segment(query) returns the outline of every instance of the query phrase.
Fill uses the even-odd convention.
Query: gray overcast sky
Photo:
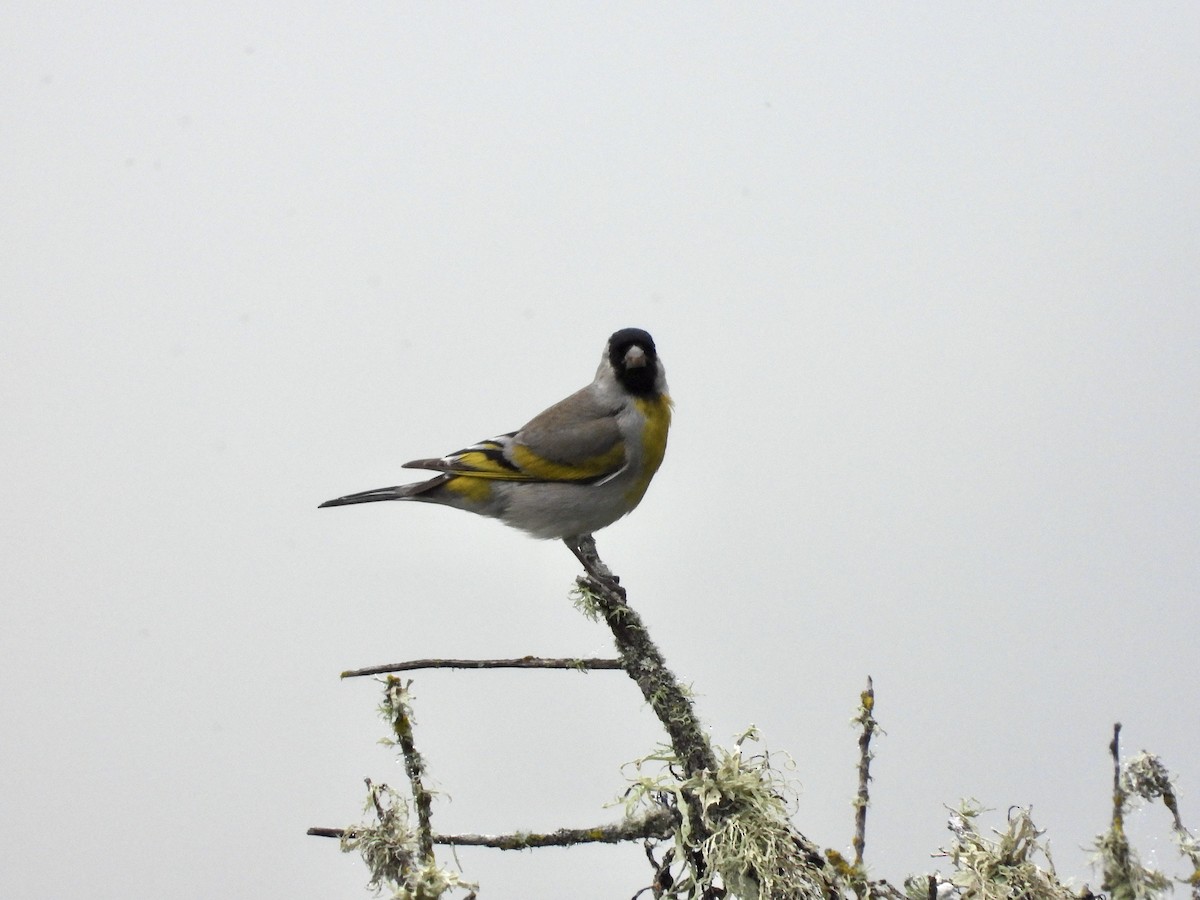
[[[566,550],[454,511],[390,504],[316,511],[322,499],[405,480],[399,464],[511,429],[591,377],[608,333],[633,324],[655,334],[678,407],[667,460],[641,509],[599,539],[721,744],[755,722],[770,748],[792,753],[802,793],[797,825],[821,845],[845,848],[850,840],[856,737],[847,724],[868,673],[875,677],[882,723],[867,847],[874,874],[895,879],[934,868],[948,804],[969,795],[994,808],[1032,804],[1063,873],[1098,886],[1083,849],[1109,816],[1109,727],[1125,722],[1127,749],[1152,748],[1179,772],[1183,817],[1200,827],[1196,596],[1200,570],[1200,5],[1180,4],[775,5],[59,4],[8,2],[0,13],[0,388],[5,596],[0,642],[0,892],[9,897],[365,897],[363,868],[303,830],[357,819],[364,777],[403,781],[380,737],[375,684],[337,681],[343,668],[417,657],[605,654],[610,642],[567,601],[576,563]],[[443,830],[542,829],[611,819],[623,762],[650,751],[660,734],[633,686],[618,673],[429,673],[416,676],[418,739],[444,793],[434,819]],[[460,855],[488,897],[629,897],[649,876],[639,848]],[[1165,833],[1165,813],[1153,811],[1145,850]]]

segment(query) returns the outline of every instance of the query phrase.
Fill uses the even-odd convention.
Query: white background
[[[875,677],[881,723],[867,854],[874,876],[894,879],[937,867],[947,805],[969,795],[998,810],[1031,803],[1064,875],[1100,887],[1084,849],[1109,817],[1111,722],[1125,722],[1126,749],[1153,748],[1179,773],[1184,819],[1200,824],[1196,667],[1200,513],[1200,8],[1193,4],[781,5],[9,4],[0,13],[0,484],[4,599],[0,646],[0,893],[7,897],[365,897],[363,867],[304,829],[358,820],[363,775],[400,785],[370,681],[338,682],[341,669],[414,657],[608,654],[610,641],[566,599],[577,565],[566,550],[451,510],[393,504],[316,511],[323,499],[406,480],[399,464],[511,429],[590,379],[609,332],[633,324],[656,336],[678,407],[666,462],[640,510],[599,539],[720,744],[756,723],[770,748],[792,753],[802,794],[796,824],[822,846],[848,848],[856,734],[847,726],[868,673]],[[650,751],[661,735],[635,688],[618,673],[418,673],[417,738],[443,796],[434,811],[439,830],[547,829],[614,819],[623,762]],[[628,897],[650,877],[638,847],[460,854],[486,897]],[[1173,863],[1162,809],[1147,828],[1160,864]]]

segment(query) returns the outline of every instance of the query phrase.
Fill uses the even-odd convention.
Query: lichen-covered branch
[[[310,835],[338,838],[342,852],[358,852],[371,873],[368,885],[378,891],[386,888],[392,891],[393,900],[436,900],[455,890],[468,891],[468,899],[474,896],[475,885],[465,880],[456,872],[440,868],[431,853],[426,857],[422,847],[424,836],[410,826],[410,801],[384,784],[376,784],[367,778],[368,793],[367,810],[373,813],[374,821],[343,829],[318,828],[308,829]]]
[[[637,613],[627,603],[625,590],[599,558],[590,536],[573,548],[589,574],[578,579],[579,605],[592,617],[602,617],[609,627],[628,675],[633,679],[669,736],[672,751],[646,758],[667,765],[668,774],[638,778],[630,794],[630,802],[665,803],[678,817],[673,858],[681,868],[676,874],[664,873],[662,864],[655,864],[656,896],[676,898],[760,897],[775,900],[823,900],[840,895],[833,882],[837,877],[817,848],[791,826],[785,788],[766,755],[746,758],[741,745],[757,733],[752,729],[743,735],[732,752],[715,753],[695,713],[692,701],[666,663]],[[669,888],[661,887],[666,876],[672,881]]]
[[[952,811],[948,825],[955,839],[944,851],[956,870],[948,879],[935,883],[923,878],[906,881],[910,897],[919,892],[923,896],[943,896],[939,886],[945,885],[951,896],[965,900],[1011,900],[1018,897],[1027,900],[1079,900],[1078,895],[1058,879],[1041,832],[1035,826],[1028,810],[1017,807],[1009,809],[1005,830],[995,831],[996,839],[991,839],[980,831],[975,820],[984,811],[978,805],[964,802],[958,809]]]
[[[667,667],[661,652],[650,638],[640,617],[626,602],[625,591],[619,587],[615,578],[603,579],[590,574],[578,578],[577,585],[610,627],[624,668],[637,685],[666,731],[687,776],[696,775],[706,770],[715,771],[717,762],[691,701],[672,672]],[[597,570],[607,572],[607,568],[598,557],[594,541],[590,536],[579,542],[579,552],[591,561]]]
[[[872,757],[870,750],[870,743],[877,726],[873,715],[874,701],[873,680],[868,676],[866,689],[862,692],[859,713],[855,720],[861,729],[858,744],[859,748],[858,787],[855,803],[855,829],[853,843],[855,854],[854,865],[860,869],[863,865],[863,857],[865,846],[866,817],[869,799],[870,764]]]
[[[1109,829],[1097,839],[1096,846],[1103,875],[1102,888],[1114,900],[1151,900],[1160,896],[1171,884],[1166,876],[1143,865],[1128,839],[1125,828],[1125,817],[1130,808],[1131,798],[1122,775],[1119,744],[1121,724],[1115,723],[1109,749],[1113,764],[1112,818]]]
[[[1114,760],[1114,801],[1113,824],[1109,834],[1102,836],[1098,844],[1104,864],[1106,886],[1111,884],[1114,900],[1120,896],[1136,898],[1162,892],[1170,885],[1169,879],[1162,873],[1141,865],[1127,842],[1123,825],[1125,817],[1138,801],[1152,802],[1160,798],[1172,816],[1171,828],[1180,853],[1191,865],[1192,873],[1181,881],[1191,886],[1192,900],[1200,900],[1200,845],[1182,822],[1171,774],[1157,755],[1142,751],[1121,765],[1119,758],[1118,736],[1120,728],[1119,723],[1114,729],[1114,739],[1110,747]]]
[[[504,850],[520,850],[556,846],[564,847],[589,843],[617,843],[651,839],[664,839],[670,836],[674,823],[672,816],[665,810],[653,810],[643,816],[605,825],[573,829],[565,828],[550,832],[521,832],[497,835],[475,834],[433,834],[432,841],[434,845],[487,847]],[[355,836],[355,829],[323,828],[310,828],[307,833],[313,836],[339,838]]]
[[[1181,880],[1190,886],[1193,900],[1200,900],[1200,845],[1193,834],[1185,827],[1180,813],[1171,775],[1160,758],[1143,750],[1124,765],[1121,778],[1123,787],[1127,795],[1134,795],[1149,801],[1160,798],[1172,816],[1172,829],[1179,852],[1192,867],[1191,875]]]
[[[443,668],[464,669],[525,668],[530,669],[562,669],[582,671],[597,670],[623,670],[622,660],[605,658],[546,658],[526,656],[521,658],[501,659],[443,659],[439,658],[414,660],[344,671],[340,677],[344,679],[406,671]]]
[[[869,803],[870,764],[873,757],[870,748],[872,738],[876,731],[882,732],[873,714],[875,699],[872,677],[868,676],[866,689],[860,693],[860,704],[852,723],[859,727],[858,789],[852,805],[855,811],[852,844],[854,855],[853,861],[848,860],[838,851],[831,848],[825,850],[825,855],[837,877],[858,900],[867,900],[898,896],[896,889],[884,881],[874,882],[869,881],[864,863],[866,820]],[[928,900],[935,900],[936,880],[930,875],[933,894],[929,895]]]
[[[408,685],[394,676],[388,676],[385,685],[385,698],[381,707],[381,713],[390,720],[404,759],[406,772],[408,776],[418,817],[418,837],[421,856],[426,865],[434,862],[431,819],[431,796],[423,784],[424,762],[415,748],[412,726],[412,716],[409,702]]]
[[[459,834],[435,835],[435,843],[456,846],[479,846],[507,850],[520,850],[555,846],[564,847],[587,843],[606,843],[610,844],[649,839],[664,839],[670,836],[674,824],[672,816],[665,810],[654,810],[643,816],[608,825],[574,829],[564,828],[549,833],[523,832],[507,835]]]

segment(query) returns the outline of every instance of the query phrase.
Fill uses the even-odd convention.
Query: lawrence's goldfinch
[[[347,495],[319,504],[326,507],[390,500],[411,500],[445,505],[492,517],[541,539],[562,539],[590,572],[592,568],[581,554],[579,541],[631,512],[641,501],[665,454],[672,407],[663,370],[652,337],[642,329],[626,328],[611,335],[593,382],[542,412],[519,430],[483,441],[444,457],[407,462],[403,467],[440,472],[430,480]]]

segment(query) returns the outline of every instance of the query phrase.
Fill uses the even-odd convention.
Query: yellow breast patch
[[[665,453],[672,414],[673,403],[668,395],[664,394],[652,399],[636,398],[634,403],[645,419],[642,435],[643,464],[640,477],[631,488],[627,497],[632,504],[636,505],[644,495],[652,478],[662,463]]]

